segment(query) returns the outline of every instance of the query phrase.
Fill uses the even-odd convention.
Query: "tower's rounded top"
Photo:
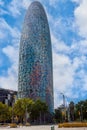
[[[32,13],[36,14],[40,13],[39,14],[42,12],[46,13],[45,12],[44,9],[42,5],[39,1],[35,1],[31,3],[29,7],[27,12],[29,13],[29,11],[32,15]],[[46,15],[46,14],[45,13],[45,15]]]
[[[38,5],[42,6],[42,5],[39,1],[35,1],[30,4],[32,5]]]

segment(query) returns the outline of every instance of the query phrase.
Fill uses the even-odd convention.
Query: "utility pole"
[[[83,121],[83,110],[82,109],[83,105],[81,105],[81,121]]]
[[[66,120],[66,112],[65,99],[65,95],[63,93],[59,93],[62,95],[63,99],[63,104],[62,113],[65,113],[64,114],[64,120]],[[63,114],[62,115],[62,122],[63,120]]]
[[[25,115],[25,125],[27,122],[27,106],[26,104]]]
[[[41,110],[40,112],[40,125],[41,123]]]

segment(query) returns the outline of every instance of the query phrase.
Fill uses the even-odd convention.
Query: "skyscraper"
[[[39,2],[35,1],[29,7],[25,17],[23,26],[21,38],[20,42],[19,59],[19,64],[18,83],[18,94],[19,98],[27,97],[31,98],[35,100],[40,99],[43,101],[45,101],[48,105],[50,112],[53,112],[54,101],[53,94],[53,82],[52,63],[52,51],[51,44],[50,33],[47,18],[44,10],[42,6]]]

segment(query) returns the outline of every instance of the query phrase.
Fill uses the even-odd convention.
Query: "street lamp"
[[[82,109],[83,105],[81,105],[81,113],[80,118],[82,122],[83,120],[83,110]]]
[[[59,93],[63,96],[63,101],[62,114],[62,122],[63,120],[63,116],[65,121],[66,119],[66,110],[65,99],[65,95],[63,93]]]
[[[27,110],[27,106],[26,104],[25,115],[25,125],[27,122],[27,113],[28,115]]]

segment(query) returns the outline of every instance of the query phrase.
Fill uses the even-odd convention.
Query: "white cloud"
[[[87,12],[86,14],[87,10],[87,0],[82,0],[77,8],[76,8],[74,13],[75,15],[76,26],[78,27],[79,32],[78,32],[80,36],[85,37],[87,40],[87,21],[86,23],[87,19]]]
[[[0,31],[0,39],[3,39],[7,36],[3,33],[5,32]]]
[[[9,14],[9,12],[5,10],[1,9],[0,10],[0,15]]]
[[[14,73],[9,73],[7,77],[0,76],[0,87],[7,89],[16,90],[17,90],[17,76],[15,77]]]
[[[84,71],[85,71],[84,66],[86,65],[87,61],[87,59],[85,55],[87,51],[86,52],[87,47],[86,40],[81,40],[78,44],[76,41],[72,42],[71,46],[67,46],[64,42],[55,37],[53,33],[51,35],[52,40],[53,52],[53,67],[54,83],[54,91],[55,103],[55,107],[56,107],[61,104],[62,100],[59,96],[61,91],[63,93],[67,96],[67,99],[73,100],[79,98],[79,92],[80,91],[84,92],[84,91],[86,88],[86,80],[84,80],[86,76],[86,73],[80,73]],[[71,56],[72,53],[74,55],[72,59]],[[76,92],[73,93],[73,90],[76,90]],[[78,77],[81,80],[79,81],[78,82]],[[80,90],[78,91],[75,89],[79,89]]]
[[[49,4],[54,7],[56,8],[58,3],[61,1],[59,0],[49,0]],[[62,3],[66,2],[68,0],[64,1],[66,0],[61,0]]]
[[[1,26],[0,26],[2,38],[1,36],[0,38],[5,39],[12,37],[13,38],[9,41],[9,45],[8,45],[2,49],[2,51],[8,58],[10,62],[11,67],[9,67],[5,73],[5,76],[0,76],[0,86],[4,88],[10,89],[17,90],[17,83],[18,67],[18,53],[19,43],[20,33],[19,31],[16,27],[12,28],[2,17],[0,20]]]
[[[8,37],[11,38],[12,36],[13,40],[11,39],[10,38],[9,44],[10,44],[12,45],[8,45],[2,49],[2,51],[8,58],[10,62],[11,66],[12,67],[9,67],[5,73],[5,76],[0,76],[0,86],[4,88],[10,89],[17,90],[17,82],[18,66],[18,46],[20,35],[20,34],[19,30],[15,27],[14,28],[9,25],[3,18],[0,18],[0,24],[1,22],[0,31],[0,37],[1,35],[0,39],[4,41],[5,38],[5,41]],[[8,39],[7,42],[8,44]]]
[[[71,0],[72,2],[81,3],[82,0]]]
[[[79,93],[80,90],[81,92],[85,92],[84,91],[87,87],[87,81],[83,79],[85,78],[86,80],[86,73],[83,73],[82,75],[81,71],[85,71],[83,67],[85,63],[86,61],[87,63],[87,61],[86,57],[82,56],[83,57],[74,57],[74,59],[72,60],[66,55],[62,54],[58,54],[54,52],[53,55],[53,70],[54,74],[53,72],[54,78],[54,90],[55,102],[55,106],[57,106],[61,104],[61,99],[59,97],[60,93],[60,92],[65,93],[63,94],[67,97],[68,101],[71,100],[75,101],[74,100],[74,99],[79,98]],[[58,97],[59,98],[59,102],[58,99]],[[79,81],[78,79],[79,77]],[[79,90],[78,92],[77,90],[78,90]],[[81,70],[78,70],[79,69]]]
[[[19,47],[15,46],[17,44],[18,43],[14,44],[15,45],[14,46],[12,46],[8,45],[7,47],[3,48],[3,50],[2,50],[4,54],[8,57],[11,63],[11,67],[9,68],[8,68],[7,72],[7,76],[1,76],[0,79],[0,86],[4,88],[15,90],[17,90],[17,84],[18,70],[18,48]]]
[[[28,8],[32,0],[23,0],[22,7],[26,9]]]
[[[2,0],[0,0],[0,6],[3,6],[4,5],[4,1]]]
[[[21,13],[22,9],[27,9],[31,2],[31,0],[18,0],[20,1],[16,0],[12,0],[12,1],[8,6],[8,8],[12,16],[17,17],[20,15],[21,15],[22,11]]]
[[[80,41],[80,53],[84,55],[87,54],[87,40],[84,40]]]
[[[54,82],[54,94],[55,100],[54,104],[55,102],[55,107],[59,106],[62,102],[62,95],[60,98],[60,94],[61,92],[68,95],[70,87],[71,87],[74,79],[74,73],[71,66],[71,62],[68,56],[66,56],[62,54],[58,54],[54,52],[53,53],[53,68]]]
[[[83,88],[84,92],[86,92],[87,94],[87,74],[85,74],[84,77],[84,87]]]
[[[18,57],[17,59],[18,55],[18,48],[17,48],[13,46],[8,45],[7,47],[3,48],[3,50],[2,50],[5,55],[6,53],[6,57],[7,55],[8,57],[12,63],[16,62],[17,64],[18,60],[17,61]]]
[[[86,39],[82,39],[84,40],[81,40],[77,42],[78,41],[73,41],[71,47],[70,48],[70,52],[73,53],[74,56],[85,56],[87,53],[87,40]],[[78,53],[77,54],[77,52],[78,52]]]
[[[0,39],[2,39],[8,37],[9,35],[13,37],[14,38],[19,38],[20,37],[20,33],[18,29],[19,28],[14,27],[13,29],[3,18],[0,18],[0,37],[1,35]]]
[[[70,47],[65,44],[64,42],[55,37],[53,33],[51,33],[52,46],[53,50],[54,51],[58,52],[67,53],[69,52]]]
[[[13,0],[9,5],[8,8],[12,15],[16,17],[16,16],[21,14],[20,11],[19,4],[20,6],[20,0],[18,3],[17,0]]]
[[[60,91],[61,92],[66,92],[68,88],[69,89],[72,85],[74,77],[74,71],[73,71],[71,62],[68,56],[67,56],[60,54],[62,55],[54,53],[53,55],[53,59],[54,73],[54,87]]]
[[[71,47],[66,45],[64,42],[55,37],[55,36],[52,32],[51,35],[52,42],[53,58],[53,67],[54,83],[54,98],[55,96],[54,100],[55,98],[54,104],[55,102],[55,107],[59,106],[62,102],[63,104],[62,98],[59,96],[61,92],[68,96],[69,98],[70,96],[73,97],[72,92],[72,87],[73,89],[72,83],[73,85],[74,79],[75,71],[78,67],[79,62],[75,61],[73,64],[73,62],[67,54],[69,54],[71,50]]]
[[[56,3],[59,1],[57,0],[49,0],[50,5],[52,6],[56,6]]]

